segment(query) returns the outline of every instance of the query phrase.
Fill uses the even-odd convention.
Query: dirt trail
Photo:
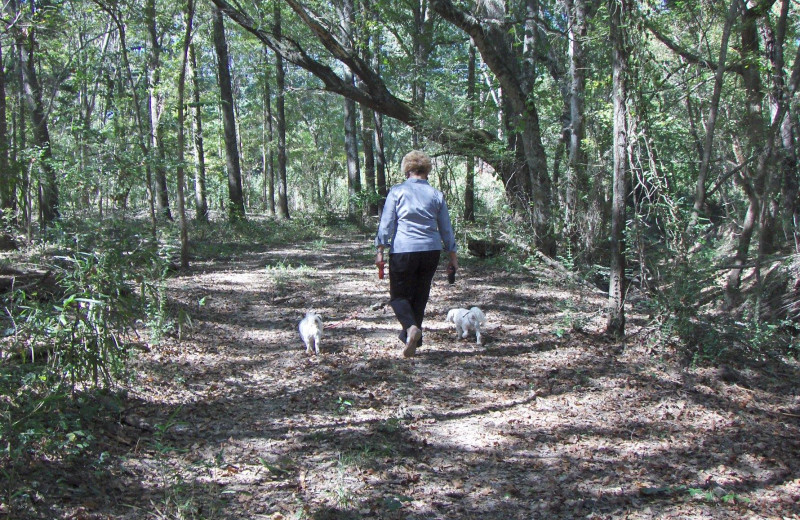
[[[141,361],[141,378],[117,426],[105,438],[116,464],[113,479],[77,487],[71,511],[107,513],[115,518],[325,519],[750,518],[798,518],[800,514],[800,409],[797,366],[774,364],[754,369],[678,370],[648,351],[646,332],[635,333],[636,317],[631,315],[632,338],[623,347],[601,337],[603,295],[572,286],[547,271],[504,272],[477,261],[465,261],[454,287],[437,273],[424,329],[424,345],[413,360],[402,359],[397,326],[387,303],[388,281],[378,282],[366,236],[264,252],[244,252],[228,263],[195,263],[191,273],[170,280],[170,295],[187,319],[181,336],[152,349]],[[480,305],[488,315],[486,346],[458,340],[445,318],[449,307]],[[320,357],[308,358],[297,333],[296,325],[308,308],[319,312],[327,324]]]

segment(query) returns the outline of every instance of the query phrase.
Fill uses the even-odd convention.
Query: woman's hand
[[[459,267],[458,262],[457,254],[455,251],[451,251],[450,253],[449,251],[449,264],[447,265],[454,267],[455,270],[458,270]]]
[[[384,263],[384,254],[383,249],[379,249],[376,255],[375,264],[376,265],[380,265]]]

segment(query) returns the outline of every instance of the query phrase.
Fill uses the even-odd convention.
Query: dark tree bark
[[[156,18],[155,0],[146,0],[144,11],[147,27],[148,40],[150,47],[150,51],[148,63],[148,102],[150,126],[150,151],[154,174],[156,202],[156,209],[159,216],[168,220],[172,220],[169,204],[168,188],[165,165],[165,155],[163,143],[163,128],[160,122],[163,111],[164,97],[158,92],[161,79],[161,47],[158,36]]]
[[[611,251],[608,310],[607,333],[615,337],[623,337],[625,333],[625,314],[624,309],[625,289],[625,234],[626,212],[626,179],[628,167],[628,142],[626,104],[628,98],[626,80],[629,54],[625,42],[625,36],[622,24],[627,10],[626,0],[610,0],[608,4],[610,19],[610,35],[612,48],[613,116],[613,190],[610,245]]]
[[[34,25],[24,30],[15,31],[21,62],[22,85],[32,122],[34,143],[41,151],[39,165],[43,174],[39,192],[40,198],[40,207],[42,226],[46,227],[59,218],[59,192],[56,172],[53,166],[53,158],[47,117],[42,98],[42,93],[37,75],[35,59],[35,49],[37,48]],[[19,12],[17,0],[11,0],[7,5],[7,9],[13,20]],[[30,3],[32,11],[35,4]]]
[[[187,0],[185,15],[185,31],[183,40],[181,64],[178,81],[177,119],[178,131],[177,141],[178,149],[177,182],[179,221],[180,221],[181,265],[184,269],[189,266],[189,249],[188,232],[185,208],[185,195],[184,191],[185,175],[185,119],[184,100],[186,77],[192,33],[192,27],[194,12],[194,0]]]
[[[285,219],[290,219],[288,201],[286,137],[285,100],[285,73],[282,52],[276,52],[276,120],[278,139],[277,148],[278,170],[277,174],[278,188],[278,217]],[[279,42],[282,37],[282,30],[280,4],[276,3],[274,9],[274,32]]]
[[[215,8],[212,13],[213,23],[213,36],[218,65],[219,83],[225,147],[228,184],[228,216],[231,221],[241,220],[245,218],[240,162],[234,110],[234,102],[230,75],[228,51],[225,36],[222,12]]]
[[[414,67],[411,85],[412,103],[421,110],[425,109],[427,90],[427,83],[425,79],[427,75],[428,64],[432,50],[432,34],[433,25],[429,10],[428,0],[414,0],[410,3],[413,16],[413,28],[411,32]],[[412,129],[412,148],[417,149],[421,148],[421,133],[416,129]]]
[[[693,209],[689,226],[693,227],[701,214],[706,201],[706,183],[713,153],[713,145],[714,135],[717,119],[727,57],[728,43],[733,23],[737,17],[739,0],[731,0],[731,5],[728,12],[723,30],[718,64],[715,73],[715,81],[706,124],[706,133],[702,148],[701,164],[697,179]]]
[[[388,192],[386,180],[386,164],[383,131],[383,117],[381,112],[374,110],[372,111],[373,121],[373,152],[375,164],[375,187],[378,197],[377,208],[377,215],[380,220],[382,214],[385,199]],[[381,34],[376,34],[372,39],[373,52],[372,53],[371,62],[376,74],[380,75],[380,56],[382,55],[381,40]]]
[[[474,155],[467,155],[464,200],[464,220],[468,222],[475,222],[475,192],[474,188],[475,182],[475,159]],[[471,126],[474,128],[475,124],[475,108],[477,103],[476,94],[476,50],[474,46],[470,44],[469,49],[467,84],[468,117]]]
[[[772,155],[767,133],[762,108],[764,93],[759,67],[744,67],[742,78],[745,89],[746,109],[744,120],[745,139],[743,143],[742,158],[744,164],[749,163],[751,157],[757,157],[755,167],[747,166],[742,170],[743,174],[740,178],[742,188],[748,196],[749,204],[737,245],[725,289],[726,307],[733,308],[741,301],[741,275],[748,258],[751,241],[758,226],[767,185],[766,172]],[[742,16],[741,33],[741,52],[744,63],[757,63],[759,48],[757,23],[774,1],[769,1],[750,8],[745,8]]]
[[[272,94],[270,84],[271,79],[268,72],[269,54],[269,48],[265,45],[263,50],[265,62],[264,90],[263,94],[264,98],[263,106],[264,105],[262,137],[262,169],[264,177],[264,209],[267,210],[274,216],[276,212],[275,197],[274,147],[274,135],[272,105]]]
[[[565,175],[564,224],[568,237],[573,234],[578,211],[578,203],[579,193],[583,192],[587,183],[585,179],[586,161],[583,146],[583,141],[585,134],[584,112],[585,108],[585,72],[587,68],[586,57],[584,47],[587,31],[585,0],[566,0],[567,13],[569,22],[568,26],[569,50],[569,92],[570,126],[567,170]]]
[[[189,49],[193,102],[193,142],[196,160],[195,175],[195,219],[200,222],[208,222],[209,214],[207,198],[206,181],[206,172],[202,117],[202,108],[200,100],[200,82],[199,78],[195,45],[191,43]]]
[[[14,209],[14,195],[16,184],[16,179],[14,174],[11,170],[9,161],[7,115],[6,92],[5,69],[3,64],[2,43],[0,43],[0,217],[10,217]]]
[[[364,151],[364,175],[367,195],[365,209],[367,216],[376,216],[378,213],[378,208],[375,197],[376,191],[376,179],[375,160],[374,145],[375,141],[374,118],[374,114],[372,110],[367,107],[362,107],[361,111],[362,115],[362,139]]]
[[[358,144],[357,110],[355,101],[349,98],[344,98],[344,139],[348,180],[348,199],[347,206],[348,218],[356,220],[360,217],[358,204],[358,200],[361,193],[361,185],[359,161]],[[354,0],[340,0],[337,5],[341,32],[340,37],[341,41],[354,41],[353,29],[355,20]],[[343,73],[344,82],[351,86],[355,85],[354,74],[346,67]]]

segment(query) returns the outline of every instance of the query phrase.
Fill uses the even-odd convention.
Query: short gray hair
[[[432,168],[431,158],[424,152],[417,150],[412,150],[403,157],[401,165],[401,170],[403,174],[407,175],[413,172],[417,174],[417,175],[428,176]]]

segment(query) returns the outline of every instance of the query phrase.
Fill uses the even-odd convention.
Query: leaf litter
[[[423,344],[413,359],[404,359],[388,297],[388,279],[379,281],[371,263],[369,238],[327,239],[324,251],[311,244],[240,255],[228,262],[200,262],[168,282],[172,303],[190,316],[190,325],[136,360],[138,376],[114,424],[95,425],[106,460],[101,478],[88,463],[68,468],[76,477],[72,489],[64,485],[64,468],[53,470],[43,481],[30,518],[407,519],[527,519],[800,518],[800,369],[791,359],[741,365],[733,378],[713,368],[687,368],[671,355],[648,346],[646,318],[629,309],[628,341],[616,344],[603,336],[604,295],[569,283],[544,269],[509,273],[477,261],[465,261],[455,285],[436,275],[426,316]],[[488,316],[485,345],[458,339],[445,318],[449,308],[480,306]],[[297,333],[297,322],[312,308],[325,322],[321,356],[308,357]]]

